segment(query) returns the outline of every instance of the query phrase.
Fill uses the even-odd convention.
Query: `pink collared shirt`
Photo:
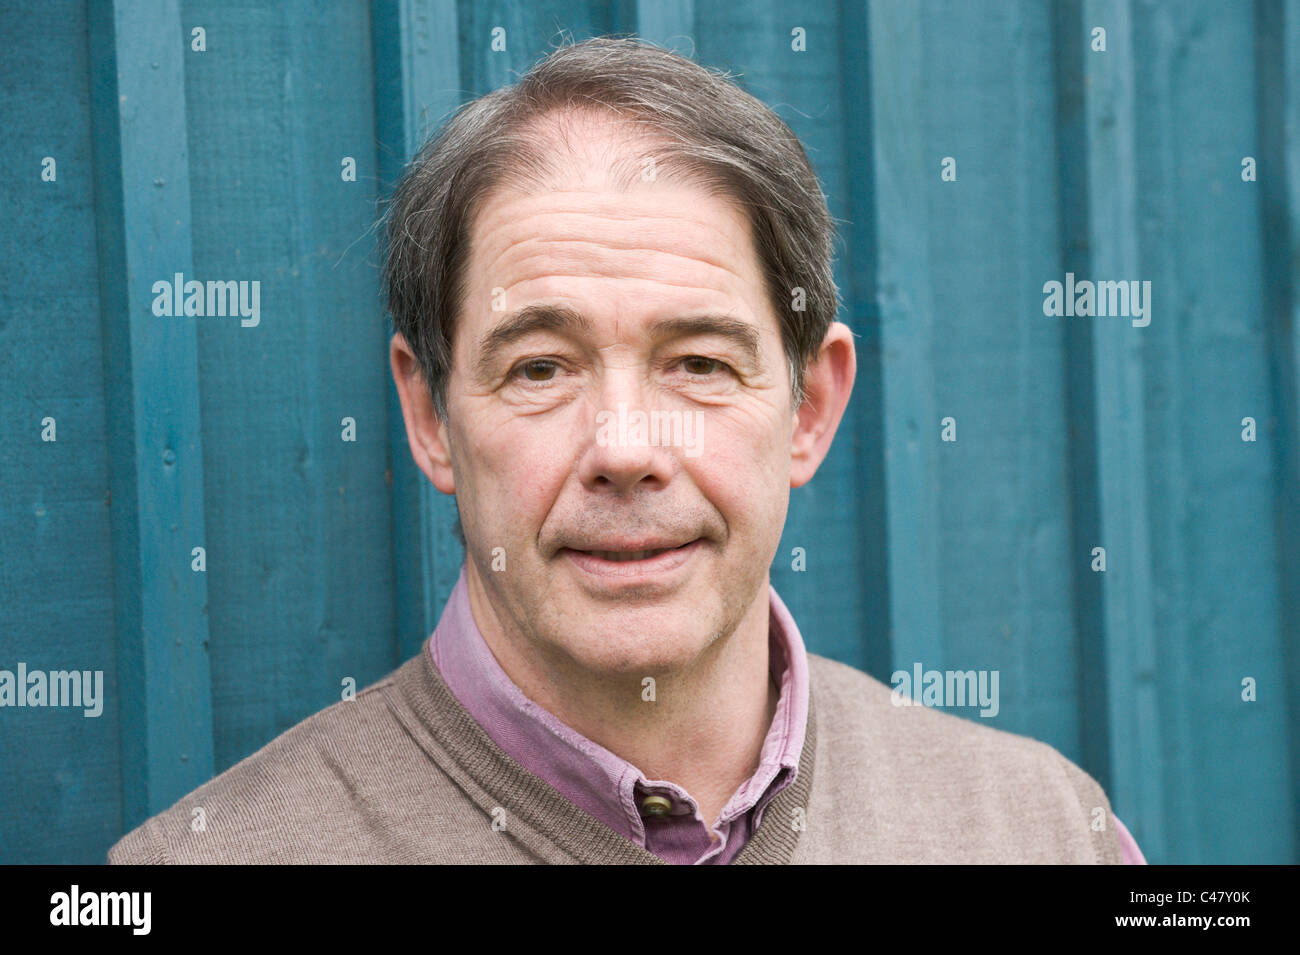
[[[647,779],[635,766],[578,733],[528,698],[503,671],[484,640],[471,612],[464,564],[430,642],[430,652],[449,689],[503,751],[585,811],[669,864],[728,864],[745,845],[772,799],[794,780],[804,740],[810,690],[806,652],[799,630],[774,588],[769,587],[769,670],[780,693],[774,716],[761,748],[758,769],[734,793],[713,823],[714,840],[693,796],[672,781]],[[1140,865],[1145,861],[1128,831],[1116,817],[1123,862]],[[660,796],[670,804],[666,815],[653,816],[641,808],[649,797]]]

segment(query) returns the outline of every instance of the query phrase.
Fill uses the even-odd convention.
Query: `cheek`
[[[534,536],[550,509],[571,467],[567,452],[573,439],[558,418],[542,422],[535,418],[503,416],[497,420],[485,420],[470,433],[460,433],[457,482],[458,495],[465,486],[464,502],[480,526],[489,528],[494,535],[507,537]]]
[[[705,431],[702,452],[694,462],[686,465],[695,482],[726,520],[731,532],[744,531],[746,535],[762,536],[775,527],[779,535],[780,522],[775,520],[783,513],[789,485],[789,447],[781,441],[786,432],[766,415],[720,416],[709,421],[714,426]]]

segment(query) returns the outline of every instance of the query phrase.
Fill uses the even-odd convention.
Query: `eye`
[[[558,369],[557,363],[546,359],[532,359],[522,363],[512,370],[511,377],[523,377],[526,381],[537,382],[545,382],[553,379]]]
[[[689,356],[681,360],[681,365],[689,374],[702,377],[709,375],[717,370],[722,370],[728,368],[722,361],[701,356]]]

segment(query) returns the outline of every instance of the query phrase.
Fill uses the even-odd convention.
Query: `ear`
[[[455,494],[455,488],[448,443],[446,423],[439,419],[434,409],[432,395],[412,349],[401,333],[393,335],[390,345],[390,363],[401,406],[409,444],[414,461],[439,491],[448,494]]]
[[[824,338],[817,357],[808,367],[805,377],[805,401],[796,411],[792,427],[791,468],[791,487],[799,487],[811,479],[827,454],[850,397],[856,373],[856,357],[852,333],[844,323],[833,322]]]

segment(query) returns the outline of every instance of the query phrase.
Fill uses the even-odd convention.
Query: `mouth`
[[[581,570],[596,576],[624,578],[637,578],[666,573],[684,565],[703,542],[700,537],[679,545],[626,547],[611,549],[583,549],[563,548],[558,555],[569,560]]]
[[[644,560],[677,548],[657,548],[648,550],[634,551],[607,551],[599,550],[579,551],[585,553],[607,561],[623,562]]]

